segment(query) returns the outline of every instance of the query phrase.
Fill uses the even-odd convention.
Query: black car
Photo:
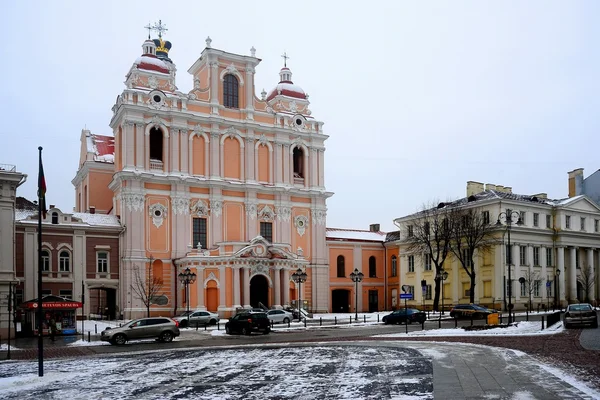
[[[478,319],[487,318],[488,315],[499,312],[498,311],[477,305],[471,304],[459,304],[454,306],[450,312],[450,318],[469,318]]]
[[[225,330],[227,334],[240,333],[245,335],[249,335],[253,332],[261,332],[264,334],[269,334],[271,329],[270,326],[270,321],[266,313],[262,312],[244,312],[231,317],[225,325]]]
[[[410,324],[414,322],[419,323],[423,323],[427,318],[426,313],[417,309],[407,308],[409,309],[400,309],[393,312],[383,317],[382,321],[386,324],[399,324],[405,323]]]

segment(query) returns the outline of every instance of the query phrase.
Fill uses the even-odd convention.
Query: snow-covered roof
[[[166,63],[162,60],[151,54],[144,54],[136,59],[135,63],[138,69],[148,70],[153,71],[159,72],[167,74],[169,73],[169,69]]]
[[[73,225],[77,226],[86,225],[93,227],[103,226],[101,227],[121,227],[120,221],[118,217],[114,215],[83,213],[72,213],[71,216],[75,219],[70,222],[64,223],[61,222],[60,225]],[[31,217],[37,216],[37,210],[31,209],[15,209],[15,221],[24,221],[31,220]],[[37,217],[35,221],[37,224]],[[68,214],[62,214],[65,215],[70,215]]]
[[[94,153],[94,161],[109,163],[114,163],[114,158],[115,146],[114,137],[94,134],[87,132],[86,135],[86,139],[87,153]]]
[[[334,240],[337,239],[342,240],[365,241],[369,241],[384,242],[386,238],[386,233],[380,231],[376,232],[364,230],[343,229],[333,228],[326,228],[326,239]]]
[[[271,100],[271,99],[280,94],[289,97],[297,98],[302,99],[306,99],[306,95],[304,91],[301,87],[290,82],[281,82],[273,89],[272,89],[267,97],[267,101]]]

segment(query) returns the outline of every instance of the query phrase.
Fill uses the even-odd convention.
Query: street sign
[[[410,290],[410,286],[408,285],[402,285],[402,291],[407,292]]]
[[[413,294],[411,293],[401,293],[400,295],[400,299],[406,299],[404,300],[413,299]]]
[[[549,281],[547,282],[546,283],[546,287],[551,287],[551,282]]]

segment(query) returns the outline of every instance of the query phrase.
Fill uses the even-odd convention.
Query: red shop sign
[[[71,309],[82,308],[82,303],[78,302],[43,302],[42,307],[44,309]],[[38,306],[37,302],[31,302],[27,304],[27,308],[37,308]]]

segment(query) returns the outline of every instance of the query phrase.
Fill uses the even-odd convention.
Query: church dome
[[[306,94],[303,89],[299,86],[294,84],[291,79],[292,78],[292,74],[290,69],[286,67],[283,67],[280,72],[280,81],[275,88],[271,90],[267,97],[267,102],[273,98],[278,95],[281,95],[294,98],[303,99],[307,98]]]
[[[144,54],[137,58],[135,62],[138,69],[159,72],[167,74],[169,73],[169,69],[166,63],[162,60],[152,54]]]

